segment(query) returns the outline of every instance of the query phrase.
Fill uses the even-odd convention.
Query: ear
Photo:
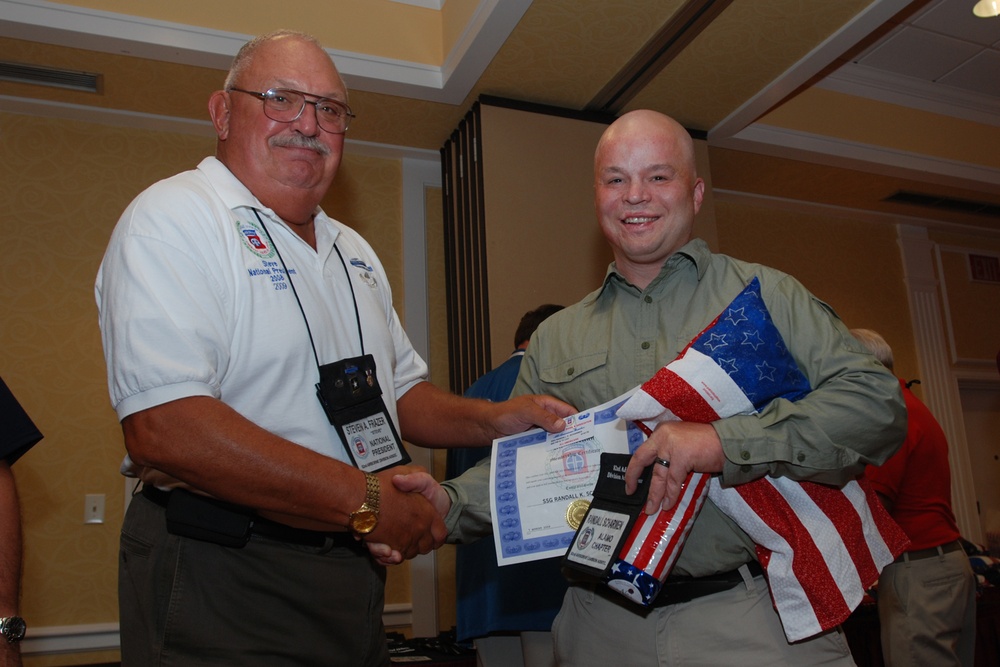
[[[228,137],[229,131],[230,109],[230,94],[225,91],[215,91],[209,99],[208,108],[211,119],[219,140],[224,140]]]
[[[694,206],[694,211],[696,215],[701,207],[703,201],[705,185],[703,179],[697,178],[694,188],[693,194]]]

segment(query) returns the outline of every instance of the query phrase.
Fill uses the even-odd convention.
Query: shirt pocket
[[[586,376],[589,380],[592,376],[604,371],[607,363],[608,355],[608,349],[603,349],[594,351],[590,351],[568,358],[561,359],[556,363],[540,368],[539,375],[541,381],[549,385],[563,385],[574,381]]]

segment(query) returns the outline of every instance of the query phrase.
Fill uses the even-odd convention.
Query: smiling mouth
[[[624,224],[642,224],[652,222],[657,219],[656,217],[638,216],[630,216],[623,219]]]

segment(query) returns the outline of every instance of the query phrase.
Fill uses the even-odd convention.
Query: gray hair
[[[889,370],[893,370],[893,356],[892,349],[882,336],[875,331],[870,329],[858,328],[860,329],[851,329],[850,332],[871,354]]]
[[[265,43],[278,38],[287,37],[298,39],[313,44],[322,50],[322,46],[316,38],[306,33],[291,30],[281,29],[257,36],[242,46],[234,58],[224,84],[224,89],[229,90],[234,86],[239,78],[252,62],[258,48]]]

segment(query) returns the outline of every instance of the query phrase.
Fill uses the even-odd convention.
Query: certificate
[[[616,416],[617,410],[635,389],[604,404],[566,418],[566,430],[554,434],[538,429],[494,440],[490,478],[491,511],[498,565],[505,565],[561,556],[565,554],[575,535],[576,526],[570,524],[574,501],[591,499],[600,468],[601,452],[630,454],[646,439],[641,430]]]

